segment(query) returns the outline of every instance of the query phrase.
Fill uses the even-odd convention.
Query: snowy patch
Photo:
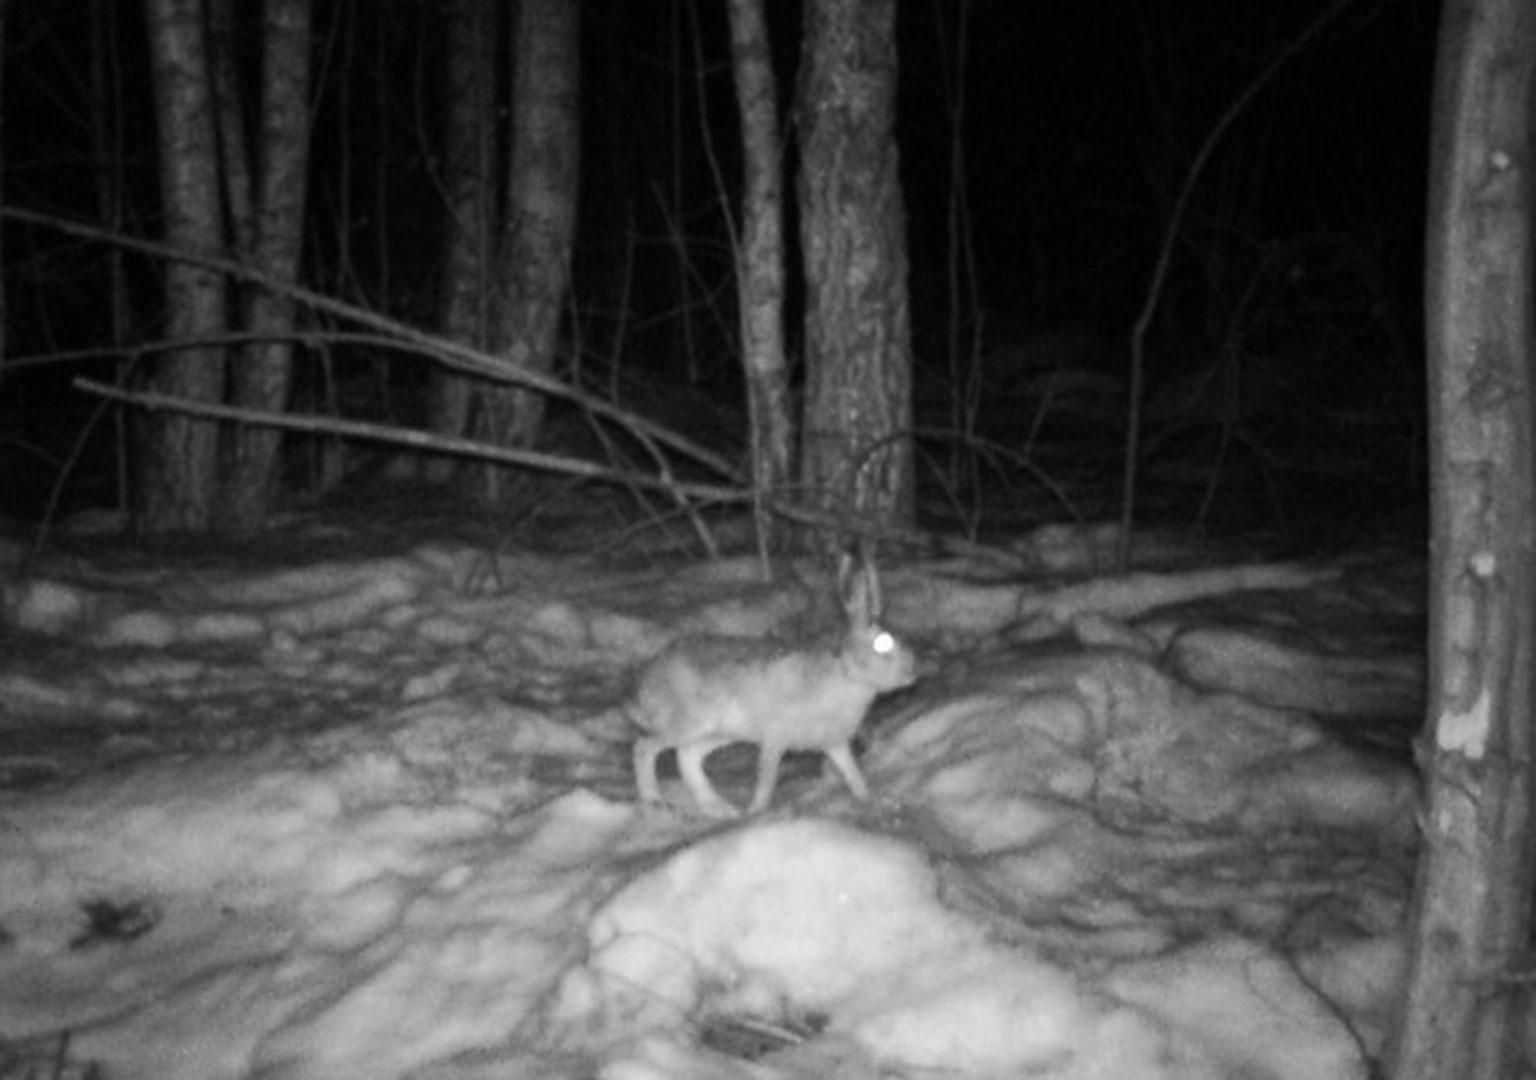
[[[275,1077],[763,1077],[900,1076],[1325,1080],[1364,1077],[1403,969],[1400,925],[1411,867],[1415,781],[1404,763],[1347,749],[1308,714],[1241,692],[1309,664],[1307,649],[1238,645],[1224,622],[1222,656],[1260,658],[1266,677],[1195,686],[1191,651],[1173,665],[1158,650],[1180,635],[1166,604],[1220,604],[1223,589],[1327,590],[1334,570],[1263,566],[1047,586],[900,570],[887,579],[891,618],[937,674],[873,713],[859,741],[872,799],[860,803],[814,759],[789,763],[770,812],[724,827],[692,815],[675,779],[662,784],[671,807],[637,808],[624,704],[638,666],[681,634],[793,638],[834,608],[829,587],[807,568],[770,585],[750,560],[645,574],[571,570],[549,561],[430,545],[405,555],[268,570],[126,571],[60,566],[5,589],[6,633],[20,646],[0,662],[0,902],[0,1054],[24,1075],[97,1064],[110,1080]],[[1411,665],[1377,652],[1340,667],[1338,650],[1313,655],[1379,689]],[[753,785],[724,752],[710,762],[714,783],[737,802]],[[1347,679],[1332,679],[1327,711],[1348,715]]]

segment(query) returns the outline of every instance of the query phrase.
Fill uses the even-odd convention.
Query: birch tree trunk
[[[1529,995],[1533,887],[1536,883],[1536,823],[1532,816],[1533,720],[1536,712],[1536,464],[1531,425],[1536,329],[1533,325],[1532,210],[1536,76],[1536,6],[1528,0],[1447,0],[1442,13],[1432,140],[1426,288],[1432,461],[1430,728],[1425,748],[1428,795],[1415,895],[1409,980],[1389,1071],[1396,1080],[1495,1080],[1518,1072],[1519,1006]]]
[[[579,149],[578,110],[580,4],[575,0],[521,0],[515,20],[511,150],[506,218],[503,230],[493,331],[498,353],[509,366],[544,373],[552,370],[569,278],[571,253],[574,240]],[[481,402],[480,434],[498,445],[529,446],[536,440],[543,418],[544,396],[522,389],[485,386]],[[491,502],[501,498],[505,469],[488,466],[485,495]]]
[[[10,319],[9,298],[2,275],[0,275],[0,358],[8,356]],[[0,92],[4,92],[5,58],[7,44],[6,29],[7,0],[0,0]],[[4,205],[4,185],[5,167],[8,163],[3,151],[4,139],[0,137],[0,205]],[[4,267],[7,253],[3,241],[3,235],[0,235],[0,267]],[[0,136],[4,133],[5,110],[0,108]],[[4,365],[0,363],[0,390],[4,389]]]
[[[764,501],[783,490],[788,483],[793,435],[783,331],[784,277],[782,154],[774,76],[763,0],[730,0],[729,9],[734,77],[741,116],[744,158],[744,193],[738,257],[739,317],[742,355],[751,429],[751,466],[759,543],[766,552],[774,546],[774,520]]]
[[[297,283],[302,246],[311,124],[309,105],[311,30],[311,0],[264,0],[259,133],[251,231],[247,260],[274,280]],[[244,348],[232,372],[232,402],[239,407],[279,413],[287,408],[292,376],[296,307],[290,296],[256,288],[245,293],[244,327],[259,340]],[[282,433],[272,428],[247,426],[234,428],[224,522],[236,530],[254,530],[266,521],[277,486]]]
[[[797,108],[801,148],[799,190],[801,238],[807,284],[806,341],[806,390],[801,473],[815,508],[864,518],[866,524],[907,525],[913,516],[911,425],[911,359],[905,219],[894,133],[896,79],[895,0],[807,0]]]
[[[174,247],[210,255],[221,255],[222,239],[217,152],[202,0],[147,0],[147,16],[155,97],[165,241]],[[217,428],[213,422],[162,412],[147,417],[138,479],[137,524],[143,531],[204,530],[211,524],[217,476]],[[217,273],[186,263],[172,262],[166,269],[166,334],[169,340],[200,339],[224,333],[227,317],[224,281]],[[157,392],[198,402],[219,403],[224,387],[224,357],[219,347],[197,346],[167,352],[156,362],[151,381]]]
[[[451,341],[486,351],[490,349],[488,314],[493,286],[495,155],[495,13],[489,0],[445,0],[446,50],[443,183],[446,205],[440,327]],[[454,438],[468,434],[472,383],[469,377],[440,366],[434,369],[429,394],[428,427],[438,434]],[[439,481],[450,478],[456,460],[444,457],[432,460],[427,476]]]

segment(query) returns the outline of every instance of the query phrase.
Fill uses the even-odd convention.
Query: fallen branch
[[[76,236],[210,269],[289,297],[309,308],[376,331],[450,368],[495,382],[515,385],[571,401],[618,424],[643,443],[665,445],[731,481],[745,483],[741,471],[724,458],[702,446],[614,404],[553,377],[507,363],[491,355],[417,329],[399,321],[276,278],[231,259],[192,252],[43,213],[11,207],[0,207],[0,218],[40,225]],[[192,342],[179,342],[177,347],[188,347]]]
[[[76,379],[75,387],[109,399],[153,409],[173,409],[194,415],[310,432],[332,433],[555,471],[602,481],[630,484],[666,492],[681,500],[689,498],[739,503],[755,498],[740,470],[724,458],[690,440],[599,397],[547,375],[506,364],[495,357],[417,329],[396,320],[273,277],[234,260],[186,251],[48,214],[11,207],[0,207],[0,219],[19,221],[162,258],[199,265],[292,298],[312,309],[373,330],[384,336],[380,344],[407,347],[447,367],[496,382],[517,385],[576,403],[594,415],[609,419],[635,437],[658,464],[660,475],[641,474],[584,461],[389,426],[326,418],[257,412],[148,393],[129,392],[90,380]],[[810,511],[781,498],[766,498],[765,504],[772,512],[803,525],[834,530],[851,537],[890,541],[925,550],[940,549],[959,554],[984,554],[995,560],[1008,554],[974,543],[912,529],[894,528],[855,516]],[[673,479],[658,446],[666,446],[734,483],[724,486],[681,482]],[[295,335],[304,340],[335,336],[311,332]],[[188,347],[189,342],[164,342],[154,348]]]
[[[310,433],[352,437],[545,470],[595,480],[667,492],[687,512],[689,499],[731,504],[752,502],[758,497],[746,486],[727,486],[678,481],[665,467],[664,459],[657,457],[660,476],[602,465],[594,462],[533,451],[506,448],[469,439],[445,437],[420,430],[319,416],[261,412],[230,406],[202,403],[157,393],[127,391],[82,377],[72,383],[77,389],[110,400],[154,410],[172,410],[211,419],[263,425]],[[849,537],[892,542],[923,551],[941,550],[958,555],[985,557],[995,564],[1016,564],[1019,558],[1010,552],[958,538],[915,529],[896,528],[862,517],[809,510],[790,499],[804,492],[782,492],[761,502],[771,512],[805,526],[827,529]]]
[[[154,410],[168,410],[209,419],[226,420],[288,430],[372,440],[581,477],[667,491],[681,502],[689,498],[726,502],[748,502],[752,493],[743,488],[678,481],[665,474],[655,476],[614,468],[585,460],[529,450],[509,448],[465,438],[444,436],[420,430],[322,416],[267,412],[231,406],[204,403],[152,392],[127,391],[82,377],[71,383],[76,389],[115,401]]]

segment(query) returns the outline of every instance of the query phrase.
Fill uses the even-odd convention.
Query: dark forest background
[[[1205,136],[1259,72],[1328,6],[1322,2],[1240,3],[1217,0],[900,0],[899,139],[908,218],[920,500],[925,525],[986,531],[1115,512],[1130,325],[1143,304],[1175,197]],[[1420,525],[1423,500],[1422,225],[1436,4],[1428,0],[1359,0],[1277,73],[1218,144],[1175,243],[1169,279],[1149,334],[1142,519],[1219,530],[1267,531],[1304,545]],[[722,5],[704,1],[585,0],[581,32],[583,155],[577,249],[560,372],[721,450],[740,453],[744,426],[728,228],[740,188],[740,141]],[[315,136],[303,277],[307,286],[430,329],[434,319],[443,207],[438,166],[442,23],[430,0],[316,0]],[[110,247],[13,220],[4,224],[5,348],[0,377],[0,513],[35,520],[68,465],[60,512],[118,503],[120,430],[98,401],[69,389],[80,373],[108,380],[134,341],[157,335],[162,267],[141,254],[121,255],[128,305],[113,313]],[[10,0],[5,31],[3,202],[152,239],[161,231],[144,14],[138,2]],[[295,409],[418,425],[427,362],[340,346],[300,361]],[[798,4],[769,3],[786,118],[799,50]],[[599,454],[582,425],[553,409],[543,439],[562,453]],[[288,478],[295,498],[325,498],[303,440],[290,440]],[[790,345],[800,336],[791,284]]]

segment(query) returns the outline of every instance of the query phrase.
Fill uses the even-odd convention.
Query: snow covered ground
[[[1264,566],[1042,584],[953,563],[903,566],[886,574],[889,620],[923,655],[924,678],[875,706],[860,743],[872,798],[860,804],[819,757],[791,758],[769,813],[728,823],[693,815],[674,773],[664,774],[670,808],[636,806],[623,704],[638,666],[680,633],[798,634],[830,617],[830,586],[805,569],[767,585],[748,561],[630,570],[434,543],[394,556],[366,555],[336,535],[331,558],[276,565],[213,557],[156,565],[125,557],[53,558],[18,580],[19,547],[0,550],[7,581],[0,669],[0,1078],[491,1078],[968,1077],[1363,1079],[1400,977],[1417,792],[1406,754],[1330,733],[1415,714],[1421,685],[1415,587],[1342,566]],[[753,754],[733,747],[710,760],[717,787],[740,804],[751,787]]]

